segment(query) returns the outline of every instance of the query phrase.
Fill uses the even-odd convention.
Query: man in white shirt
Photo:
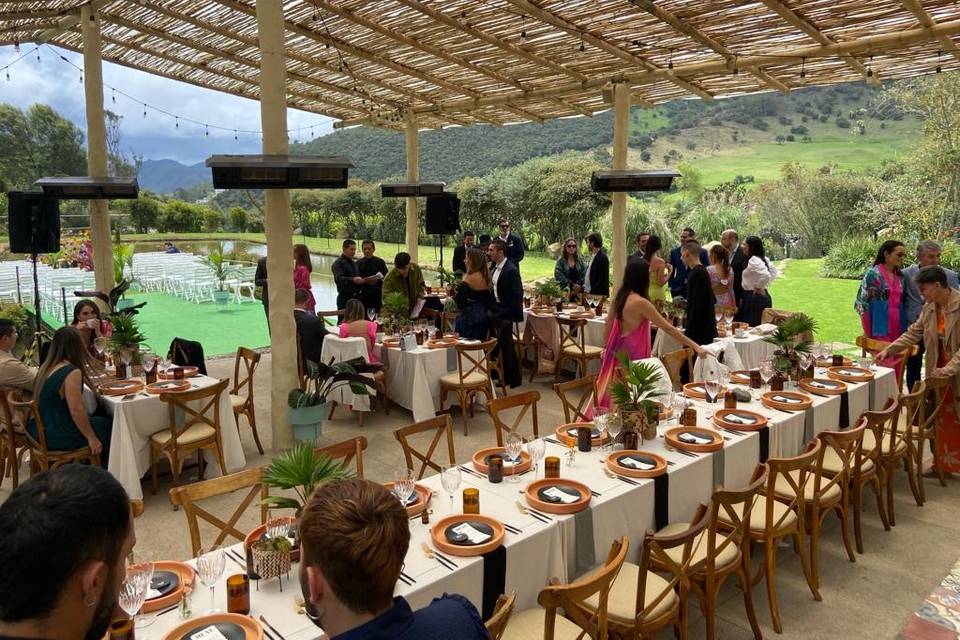
[[[9,320],[0,318],[0,386],[32,391],[34,386],[37,370],[24,364],[12,354],[18,338],[18,333],[15,325]]]

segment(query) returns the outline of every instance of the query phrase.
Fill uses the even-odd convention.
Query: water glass
[[[412,471],[407,469],[400,469],[395,472],[394,479],[393,493],[398,499],[405,508],[409,499],[415,490],[415,480],[414,482]]]
[[[153,563],[147,562],[128,564],[125,578],[122,583],[119,598],[119,604],[126,613],[134,618],[134,628],[142,628],[148,626],[153,622],[152,618],[148,619],[144,618],[139,614],[148,594],[153,576],[154,568]]]
[[[108,344],[108,341],[106,337],[101,336],[94,339],[93,344],[94,348],[98,355],[98,356],[102,356]]]
[[[215,586],[225,570],[225,551],[219,546],[215,545],[210,547],[203,549],[197,559],[197,572],[201,582],[210,589],[211,608],[206,613],[207,616],[221,612],[215,606]]]
[[[622,431],[622,422],[621,415],[617,412],[611,412],[606,415],[605,422],[606,430],[610,437],[610,444],[611,450],[616,450],[616,439]]]
[[[507,435],[505,448],[511,463],[511,467],[510,482],[518,482],[519,478],[517,474],[517,468],[520,462],[519,457],[523,448],[523,438],[518,434],[514,432]]]
[[[608,414],[608,409],[605,407],[598,407],[600,406],[594,408],[593,419],[594,424],[598,432],[602,434],[606,431],[606,427]],[[609,445],[609,437],[608,442],[603,445],[604,450],[608,449]]]
[[[461,470],[456,464],[442,465],[441,476],[441,481],[443,488],[448,494],[450,498],[450,513],[453,514],[454,496],[460,485],[462,480]]]
[[[527,443],[527,451],[533,461],[534,471],[534,478],[536,480],[539,463],[543,458],[545,454],[545,443],[543,439],[536,439]]]

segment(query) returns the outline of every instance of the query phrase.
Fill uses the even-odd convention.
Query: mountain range
[[[188,188],[203,183],[211,183],[210,169],[205,166],[203,162],[187,165],[172,159],[162,159],[158,160],[143,160],[138,175],[138,182],[141,188],[161,194],[173,193],[177,188]]]

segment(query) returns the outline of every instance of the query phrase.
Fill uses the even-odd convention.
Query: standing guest
[[[923,300],[915,280],[921,268],[928,266],[940,266],[942,248],[940,244],[932,240],[925,240],[918,243],[916,262],[902,270],[904,281],[904,295],[906,319],[904,325],[909,328],[919,317],[923,306]],[[918,353],[909,357],[906,366],[906,380],[908,389],[912,389],[917,381],[921,380],[921,370],[924,351],[924,345],[922,341],[918,343]],[[960,288],[957,274],[952,270],[941,267],[946,275],[948,288],[956,289]]]
[[[721,233],[721,243],[728,253],[729,257],[729,265],[732,272],[733,280],[732,284],[735,304],[739,309],[741,306],[743,296],[742,275],[747,263],[747,258],[744,254],[739,241],[738,233],[732,229],[727,229]]]
[[[120,588],[126,574],[126,562],[136,542],[128,495],[118,481],[106,471],[86,465],[71,464],[34,475],[14,490],[0,507],[0,595],[0,638],[15,639],[97,640],[104,637],[116,613]]]
[[[588,250],[592,256],[588,265],[584,279],[584,291],[589,294],[607,297],[610,293],[609,260],[603,248],[601,234],[595,232],[588,235],[586,241]]]
[[[583,290],[585,273],[587,269],[582,260],[578,250],[577,241],[573,238],[567,238],[564,242],[562,252],[556,263],[554,273],[554,279],[562,289],[569,291],[569,298],[573,299]]]
[[[408,306],[412,318],[419,314],[417,307],[421,307],[425,298],[425,282],[420,267],[416,264],[411,262],[411,256],[405,252],[400,252],[395,255],[394,267],[384,279],[382,292],[384,296],[394,292],[400,292],[407,298]],[[416,314],[412,313],[416,310]]]
[[[37,373],[36,369],[26,365],[13,355],[13,351],[18,339],[18,334],[15,324],[7,319],[0,319],[0,387],[13,388],[29,391],[33,390]]]
[[[649,232],[643,231],[638,233],[635,239],[637,247],[637,250],[631,254],[630,259],[644,259],[646,255],[646,251],[647,243],[651,235]]]
[[[660,254],[663,245],[659,236],[653,235],[648,238],[645,247],[645,254],[642,258],[649,263],[649,294],[648,299],[655,304],[666,300],[665,286],[672,272],[672,267],[666,263]]]
[[[352,299],[347,301],[343,316],[343,320],[338,329],[340,338],[355,337],[362,337],[367,340],[368,362],[376,363],[378,361],[373,348],[376,341],[377,323],[367,320],[366,311],[362,302],[356,299]]]
[[[874,264],[864,275],[855,302],[855,309],[860,316],[864,335],[887,342],[894,342],[906,330],[906,314],[904,302],[904,277],[900,270],[907,251],[902,242],[895,240],[886,240],[879,249]],[[898,376],[900,363],[896,367]]]
[[[668,261],[672,269],[669,280],[669,287],[672,297],[680,297],[684,295],[689,268],[684,263],[681,256],[681,247],[687,242],[695,239],[695,232],[691,227],[686,227],[681,232],[679,238],[680,245],[671,250]],[[699,259],[701,264],[707,264],[709,263],[707,254],[705,250],[701,248]]]
[[[312,291],[311,277],[312,269],[312,263],[309,251],[305,244],[296,244],[293,248],[293,254],[295,263],[293,273],[294,289],[303,289],[307,291],[309,295],[309,300],[306,308],[311,312],[315,312],[315,300]]]
[[[742,283],[744,291],[742,303],[740,309],[742,320],[751,326],[755,326],[761,323],[763,310],[772,306],[772,301],[768,291],[769,284],[777,277],[778,273],[765,256],[762,240],[756,236],[747,236],[743,242],[742,249],[747,262],[743,272]]]
[[[715,296],[712,289],[710,276],[706,266],[700,263],[699,257],[701,248],[699,242],[692,240],[684,244],[681,248],[681,257],[689,271],[685,296],[687,302],[685,318],[685,325],[686,335],[693,341],[701,345],[711,344],[717,336],[717,324],[715,318]]]
[[[481,234],[478,238],[478,246],[480,250],[484,252],[484,255],[486,255],[491,241],[491,236],[487,234]]]
[[[464,231],[463,236],[463,240],[461,244],[455,247],[452,262],[452,271],[455,273],[464,274],[468,270],[465,261],[466,255],[469,250],[474,247],[475,239],[475,232],[469,229]]]
[[[524,244],[521,238],[517,235],[510,232],[511,224],[506,218],[501,218],[499,222],[500,234],[497,239],[503,241],[506,247],[505,255],[519,270],[520,264],[524,257]]]
[[[625,352],[631,361],[651,357],[650,325],[653,324],[683,345],[692,349],[702,358],[706,355],[706,351],[665,319],[647,297],[649,290],[649,263],[642,259],[629,260],[625,268],[621,285],[615,297],[605,323],[604,349],[597,384],[597,406],[611,407],[609,385],[619,373],[618,353]]]
[[[104,356],[98,353],[93,345],[97,337],[108,337],[112,335],[112,326],[110,322],[102,318],[99,308],[94,302],[87,298],[76,303],[73,312],[73,318],[70,325],[78,330],[86,350],[91,357],[102,360]]]
[[[382,290],[383,280],[388,271],[385,261],[381,258],[374,255],[375,249],[374,240],[368,239],[362,242],[362,252],[364,257],[357,262],[358,272],[364,282],[361,287],[360,297],[366,309],[374,309],[378,314],[382,303]]]
[[[454,297],[459,313],[455,320],[454,329],[463,339],[484,340],[488,337],[488,315],[494,303],[494,298],[491,288],[492,284],[485,254],[476,247],[467,251],[465,261],[466,273],[458,286]]]
[[[46,358],[38,372],[33,392],[43,423],[47,445],[50,450],[71,451],[89,447],[92,454],[99,454],[102,466],[107,467],[112,426],[112,418],[103,416],[89,416],[83,404],[82,387],[85,383],[89,389],[96,389],[90,378],[91,359],[86,352],[79,331],[66,325],[55,332]],[[37,425],[31,417],[26,427],[33,437],[37,437]]]
[[[267,257],[263,256],[258,259],[254,279],[255,286],[261,288],[261,300],[267,320],[269,332],[269,302],[268,287],[267,264]]]
[[[173,243],[169,241],[165,241],[163,244],[164,248],[164,253],[169,254],[176,254],[181,252]]]
[[[303,361],[311,361],[316,363],[320,362],[323,340],[328,334],[323,320],[307,308],[309,301],[309,292],[303,289],[296,289],[294,297],[295,301],[294,314],[295,323],[300,343],[301,356]]]
[[[354,258],[356,251],[356,242],[352,239],[345,239],[342,244],[342,255],[335,260],[331,267],[338,293],[336,303],[338,309],[344,309],[347,300],[359,296],[360,287],[363,283],[363,279],[359,274],[358,267]]]
[[[327,482],[317,488],[305,507],[300,523],[301,557],[299,578],[306,614],[332,640],[481,640],[490,638],[475,607],[463,596],[445,594],[415,613],[403,597],[394,595],[411,539],[407,512],[392,493],[381,485],[368,480],[350,479]]]
[[[501,357],[504,370],[505,383],[512,388],[521,385],[521,373],[513,342],[513,322],[523,322],[523,289],[519,269],[506,257],[506,243],[498,238],[491,242],[487,252],[487,258],[493,265],[491,276],[491,283],[495,301],[491,313],[491,332],[499,341],[492,355]]]
[[[729,261],[729,252],[722,243],[712,246],[709,252],[710,265],[707,269],[712,289],[716,297],[716,305],[725,307],[736,308],[736,301],[732,279],[733,273]]]

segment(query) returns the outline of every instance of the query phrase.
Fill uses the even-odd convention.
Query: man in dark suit
[[[360,277],[358,267],[354,258],[356,251],[356,242],[351,239],[345,239],[342,244],[342,254],[333,262],[332,271],[337,289],[337,309],[344,309],[347,301],[352,298],[360,298],[360,289],[364,279]]]
[[[256,286],[261,288],[261,299],[265,314],[267,318],[268,328],[269,333],[269,305],[268,290],[267,267],[267,257],[264,256],[258,259],[254,278]]]
[[[319,362],[321,354],[323,340],[328,333],[321,318],[307,309],[309,298],[309,292],[304,289],[296,289],[295,297],[294,317],[300,344],[301,355],[304,360]]]
[[[468,229],[463,232],[463,242],[455,248],[452,263],[452,272],[464,274],[466,273],[465,257],[468,250],[474,246],[475,239],[475,235],[473,231]]]
[[[517,235],[510,232],[511,225],[507,219],[501,218],[499,222],[500,234],[496,239],[503,241],[505,246],[505,256],[519,269],[520,263],[523,259],[524,255],[524,244],[521,238]]]
[[[734,275],[733,284],[733,288],[736,305],[739,309],[743,295],[742,280],[742,275],[748,261],[748,259],[743,253],[739,240],[738,233],[732,229],[727,229],[721,233],[720,240],[721,244],[726,248],[730,256],[730,266]]]
[[[363,257],[357,263],[358,272],[363,281],[360,293],[360,297],[367,310],[372,309],[379,313],[381,307],[383,279],[388,271],[385,261],[381,258],[374,255],[375,249],[375,244],[373,240],[367,239],[362,242]]]
[[[690,267],[682,261],[681,248],[687,242],[695,239],[695,231],[691,228],[687,227],[682,230],[679,239],[681,243],[670,252],[668,262],[673,268],[668,284],[672,297],[681,297],[685,295],[686,284]],[[702,265],[709,265],[709,259],[706,250],[701,247],[699,255],[699,260]]]
[[[519,269],[506,257],[506,243],[498,238],[491,241],[486,253],[492,265],[491,279],[495,302],[491,310],[491,333],[497,337],[498,344],[491,355],[502,358],[504,370],[505,383],[512,388],[521,385],[521,373],[513,343],[513,322],[523,322],[523,290]]]
[[[591,233],[586,240],[587,247],[592,256],[585,275],[584,292],[588,294],[608,297],[610,292],[609,260],[602,246],[602,236],[598,233]]]

